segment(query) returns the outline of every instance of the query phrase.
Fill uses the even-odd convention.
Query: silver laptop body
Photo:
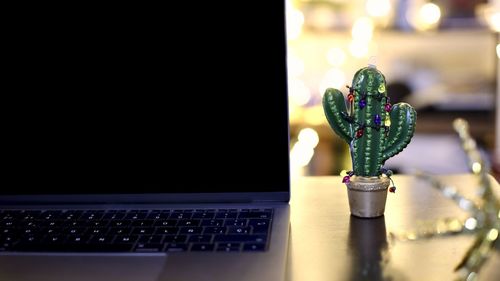
[[[289,175],[285,19],[284,1],[273,1],[261,5],[255,4],[180,3],[159,7],[98,7],[69,9],[63,14],[50,9],[27,16],[25,25],[21,25],[12,50],[16,62],[13,66],[19,75],[19,88],[9,93],[14,99],[10,105],[4,133],[4,179],[0,191],[0,280],[190,280],[284,280],[289,228]],[[235,210],[239,212],[272,212],[272,220],[264,251],[245,251],[244,242],[234,251],[218,251],[216,242],[213,250],[205,252],[191,250],[195,243],[186,242],[187,248],[169,250],[163,245],[161,249],[152,251],[66,251],[24,250],[8,237],[17,231],[25,231],[31,211],[38,215],[35,226],[46,239],[51,225],[44,225],[43,216],[51,214],[125,212],[129,214],[136,212],[200,213],[206,210]],[[69,229],[61,215],[61,227]],[[89,239],[97,238],[99,234],[90,234]]]

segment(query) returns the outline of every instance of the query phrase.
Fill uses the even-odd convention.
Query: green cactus
[[[348,101],[349,111],[346,107],[344,96],[339,90],[331,88],[327,89],[323,97],[323,108],[329,124],[336,133],[349,144],[353,166],[353,174],[359,176],[380,176],[384,171],[383,166],[386,160],[402,151],[409,143],[415,131],[416,119],[416,111],[408,103],[399,103],[391,106],[386,91],[386,84],[384,75],[373,66],[369,66],[358,70],[354,76],[352,85],[349,89]]]

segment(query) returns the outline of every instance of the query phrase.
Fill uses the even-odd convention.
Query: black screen
[[[54,12],[30,18],[18,26],[11,41],[13,65],[11,72],[16,86],[6,91],[13,99],[6,106],[6,116],[3,123],[4,182],[0,194],[35,194],[217,192],[287,191],[289,178],[284,1],[277,0],[251,4],[202,4],[189,2],[161,7],[130,7],[94,8],[87,10],[69,9],[63,13]]]

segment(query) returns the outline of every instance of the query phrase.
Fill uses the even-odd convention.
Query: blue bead
[[[363,109],[366,105],[366,100],[362,99],[359,101],[359,105],[360,109]]]
[[[374,123],[378,126],[382,125],[381,124],[381,119],[380,114],[379,116],[378,114],[374,116]]]

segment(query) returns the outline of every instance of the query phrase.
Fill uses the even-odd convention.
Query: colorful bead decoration
[[[376,114],[374,118],[374,122],[376,126],[380,126],[381,124],[381,119],[380,115]]]
[[[354,100],[354,96],[351,92],[349,95],[348,93],[348,100],[349,102],[353,102]]]
[[[366,106],[366,101],[365,99],[361,99],[358,104],[361,110],[362,109]]]

